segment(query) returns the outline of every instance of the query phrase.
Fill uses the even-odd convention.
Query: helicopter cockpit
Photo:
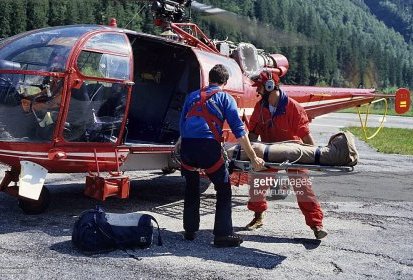
[[[98,33],[92,36],[87,35],[98,30],[106,30],[110,28],[94,25],[85,25],[48,28],[26,33],[6,39],[0,43],[0,141],[21,142],[51,142],[60,117],[65,119],[62,138],[68,142],[113,142],[117,140],[117,135],[120,130],[126,104],[128,89],[121,81],[129,80],[131,68],[129,64],[130,58],[129,43],[125,35],[117,33]],[[78,87],[72,87],[67,85],[71,73],[73,79],[82,80]],[[87,37],[79,52],[74,47],[79,39]],[[69,99],[69,107],[66,114],[63,104],[65,94]],[[74,64],[68,61],[74,56],[76,60]],[[75,74],[67,68],[76,69]],[[117,81],[107,81],[109,79]]]
[[[73,46],[80,36],[89,31],[90,28],[67,28],[55,29],[51,28],[43,29],[37,32],[29,32],[9,38],[1,43],[0,62],[0,141],[25,142],[42,142],[51,140],[60,107],[63,85],[63,79],[68,57]]]

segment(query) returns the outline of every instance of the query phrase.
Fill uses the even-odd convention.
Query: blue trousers
[[[217,236],[225,236],[233,234],[231,206],[231,198],[232,194],[227,165],[223,164],[217,171],[211,174],[207,174],[212,183],[214,184],[216,192],[216,207],[214,229],[213,233]],[[215,139],[183,138],[181,146],[181,158],[182,162],[190,166],[204,169],[212,166],[221,156],[221,145]],[[188,232],[194,232],[199,230],[200,218],[200,177],[199,172],[186,170],[182,167],[182,174],[186,180],[183,221],[184,230]]]

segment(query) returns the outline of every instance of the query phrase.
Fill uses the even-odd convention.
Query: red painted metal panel
[[[226,86],[225,85],[225,90],[230,93],[238,93],[242,94],[244,92],[243,79],[243,75],[239,66],[233,59],[217,54],[193,48],[192,50],[195,54],[199,62],[201,73],[201,86],[204,87],[208,85],[208,74],[211,68],[217,64],[223,64],[227,69],[229,73],[229,79]]]
[[[411,104],[411,98],[409,90],[404,88],[400,88],[402,89],[398,89],[396,93],[395,104],[395,111],[399,114],[403,114],[409,111]]]
[[[318,116],[344,109],[354,107],[371,102],[376,98],[374,97],[362,97],[360,98],[347,100],[343,101],[339,101],[326,104],[321,103],[318,105],[311,106],[307,107],[305,107],[305,109],[309,118],[312,119]]]

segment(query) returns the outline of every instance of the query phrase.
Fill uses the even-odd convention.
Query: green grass
[[[406,113],[402,115],[397,114],[395,111],[395,100],[392,98],[387,100],[388,104],[388,110],[387,115],[393,115],[404,116],[413,117],[413,108],[409,108],[411,109]],[[385,103],[383,102],[377,102],[379,103],[372,104],[370,107],[370,114],[376,114],[383,115],[384,113]],[[393,94],[396,92],[397,88],[385,88],[387,89],[383,89],[379,92],[382,94]],[[357,113],[357,108],[353,107],[355,108],[350,108],[339,111],[339,112],[344,113]],[[367,106],[361,106],[360,109],[361,113],[366,113],[367,109]],[[413,92],[411,95],[411,99],[413,100]]]
[[[394,109],[395,108],[389,108],[387,114],[387,115],[396,116],[400,116],[413,117],[413,111],[412,109],[410,110],[406,113],[402,115],[397,114]],[[374,114],[383,115],[384,113],[384,108],[371,108],[370,110],[370,114]],[[357,113],[357,108],[349,108],[337,112],[341,113]],[[361,113],[364,114],[366,113],[366,108],[361,108]]]
[[[374,138],[366,141],[370,146],[376,149],[380,152],[385,153],[394,154],[413,155],[413,129],[389,128],[384,127]],[[363,130],[359,127],[348,127],[342,130],[348,130],[360,139],[365,141]],[[367,128],[367,136],[371,135],[375,132],[377,128]]]

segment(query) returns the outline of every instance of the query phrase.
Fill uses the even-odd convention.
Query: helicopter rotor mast
[[[168,30],[172,30],[177,36],[188,44],[203,50],[212,52],[219,53],[215,45],[211,39],[207,37],[197,25],[191,22],[191,8],[192,0],[181,0],[177,1],[164,0],[153,1],[151,8],[154,15],[154,24]],[[186,9],[189,9],[189,16],[186,16]]]

